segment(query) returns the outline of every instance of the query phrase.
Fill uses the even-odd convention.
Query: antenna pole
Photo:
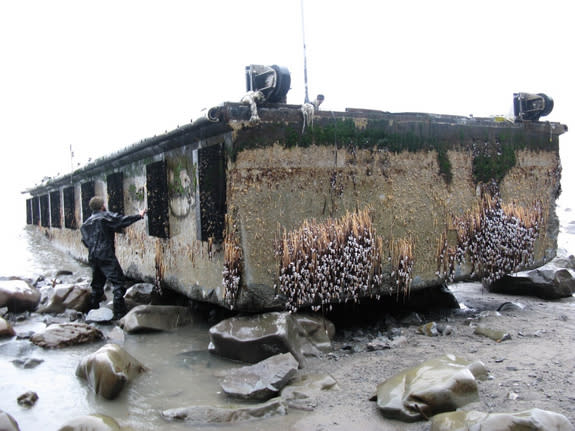
[[[307,68],[307,62],[306,47],[305,36],[304,13],[304,7],[303,9],[304,0],[301,0],[300,3],[301,14],[302,30],[303,49],[304,63],[304,74],[305,94],[305,98],[304,103],[309,103],[308,87]]]

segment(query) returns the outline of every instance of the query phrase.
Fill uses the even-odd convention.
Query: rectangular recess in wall
[[[33,198],[30,198],[26,200],[26,223],[29,225],[31,225],[33,221],[32,217],[33,211]]]
[[[200,210],[201,241],[207,241],[210,237],[217,241],[221,241],[223,237],[226,208],[226,180],[225,163],[223,143],[199,149],[198,154],[198,182],[199,188]]]
[[[51,226],[57,228],[61,228],[61,200],[59,191],[50,192],[50,206]]]
[[[169,238],[169,219],[167,173],[166,164],[164,160],[146,165],[147,202],[148,208],[148,232],[150,236],[165,238]]]
[[[40,223],[40,199],[39,197],[35,197],[33,198],[32,207],[32,220],[34,225],[39,225]]]
[[[95,196],[95,186],[93,181],[91,181],[81,184],[82,221],[85,221],[91,214],[91,210],[89,207],[89,202],[91,198]]]
[[[76,207],[75,200],[75,190],[73,185],[64,189],[63,197],[64,199],[64,220],[66,228],[75,229],[77,228],[77,224],[75,214]]]
[[[50,214],[49,195],[48,194],[40,196],[40,210],[41,226],[44,227],[50,227]]]
[[[115,213],[124,214],[124,201],[123,178],[123,172],[118,172],[108,175],[106,179],[107,186],[108,202],[108,210]]]

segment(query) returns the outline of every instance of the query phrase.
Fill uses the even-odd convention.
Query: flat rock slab
[[[388,379],[377,387],[377,405],[385,417],[401,420],[407,422],[412,422],[429,418],[438,413],[454,410],[478,399],[478,391],[476,378],[484,377],[488,374],[482,363],[478,361],[472,363],[452,355],[445,356],[423,362],[418,366],[406,370]]]
[[[531,409],[526,411],[515,413],[487,413],[476,411],[459,411],[439,414],[433,417],[430,431],[466,431],[472,429],[477,429],[483,431],[521,431],[525,430],[534,431],[546,431],[550,430],[561,431],[571,431],[575,430],[573,426],[565,416],[554,412],[538,409]]]
[[[140,374],[148,369],[121,347],[116,344],[109,343],[105,345],[97,351],[83,358],[76,368],[76,376],[87,380],[89,386],[99,395],[110,400],[116,398],[126,385]]]
[[[239,368],[228,371],[226,375],[220,383],[223,390],[228,396],[245,399],[264,401],[276,396],[283,387],[297,374],[298,362],[291,353],[274,355],[254,365]]]
[[[249,404],[241,406],[193,406],[164,410],[161,414],[164,419],[175,421],[184,421],[192,425],[223,424],[234,424],[258,419],[262,419],[286,414],[287,410],[283,402],[278,398],[274,398],[264,403],[256,404]]]
[[[177,306],[145,305],[140,305],[135,307],[131,310],[119,321],[119,325],[128,333],[155,331],[171,331],[188,324],[192,323],[192,315],[189,307]]]
[[[50,325],[41,332],[35,334],[30,337],[30,341],[36,345],[45,348],[60,348],[75,345],[83,344],[101,340],[105,337],[100,330],[84,323],[63,323]]]

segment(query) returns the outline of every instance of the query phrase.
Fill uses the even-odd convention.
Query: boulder
[[[281,391],[281,398],[290,409],[309,411],[313,410],[317,405],[317,398],[322,391],[331,390],[338,390],[339,388],[335,379],[329,375],[311,374],[296,377],[292,382]]]
[[[311,320],[305,318],[306,322],[303,326],[299,324],[298,319],[295,315],[285,312],[271,312],[250,316],[239,316],[223,320],[209,329],[210,341],[209,350],[213,353],[232,359],[250,363],[255,363],[274,355],[281,353],[291,353],[298,361],[301,367],[305,363],[305,355],[315,354],[319,355],[320,351],[309,337],[304,327],[308,326],[315,328],[314,337],[323,349],[327,344],[325,335],[330,333],[329,329],[318,329],[322,325],[311,324]],[[330,328],[327,322],[325,328]]]
[[[152,302],[153,293],[154,289],[154,285],[150,283],[136,283],[129,288],[124,296],[126,304],[129,309],[133,308],[138,305],[146,305]]]
[[[121,431],[122,429],[115,419],[108,416],[96,414],[87,415],[75,418],[67,422],[58,429],[58,431]]]
[[[0,409],[0,430],[5,431],[20,431],[19,425],[16,421],[11,415],[4,411]]]
[[[4,318],[0,317],[0,338],[7,337],[11,337],[15,335],[15,332],[13,328],[9,322],[4,319]]]
[[[43,348],[59,348],[98,341],[104,338],[103,333],[99,330],[89,325],[82,323],[62,323],[60,324],[53,324],[48,326],[41,332],[37,333],[30,337],[31,342]]]
[[[376,388],[377,405],[385,417],[411,422],[429,418],[438,413],[455,410],[468,403],[478,400],[478,391],[476,378],[485,377],[487,372],[483,364],[479,361],[471,363],[450,354],[426,361],[418,366],[406,370],[388,379]]]
[[[139,305],[132,309],[118,323],[127,333],[155,331],[170,331],[186,325],[192,322],[192,315],[190,309],[182,306],[154,305]]]
[[[278,395],[279,391],[295,376],[298,368],[298,362],[291,353],[285,353],[270,357],[254,365],[229,370],[220,384],[226,395],[238,398],[253,400],[264,401]]]
[[[262,419],[286,414],[287,410],[280,398],[274,398],[266,402],[258,404],[213,406],[199,405],[165,410],[161,412],[162,417],[168,420],[175,420],[184,421],[191,425],[222,424],[233,424],[250,421],[256,419]]]
[[[297,313],[292,315],[304,331],[304,336],[310,339],[311,343],[317,348],[323,352],[327,352],[332,350],[332,346],[331,342],[335,335],[335,325],[330,321],[319,315],[303,313]]]
[[[114,315],[113,311],[109,308],[105,307],[101,307],[99,308],[90,310],[87,314],[85,318],[86,323],[108,323],[114,319]]]
[[[439,414],[433,417],[431,425],[430,431],[466,431],[472,429],[477,429],[483,431],[521,431],[525,430],[534,431],[545,431],[549,430],[562,431],[572,431],[575,429],[566,417],[560,414],[553,412],[534,408],[529,410],[516,413],[487,413],[476,411],[459,411]]]
[[[118,345],[109,343],[105,345],[97,351],[83,358],[76,368],[76,376],[88,380],[88,385],[99,395],[110,400],[116,398],[126,385],[141,373],[148,370],[140,362]]]
[[[40,300],[41,295],[38,290],[27,283],[26,281],[18,279],[11,279],[9,280],[0,280],[0,307],[6,306],[9,312],[19,313],[25,311],[31,311],[35,310]]]
[[[32,391],[28,391],[20,395],[17,399],[18,404],[25,407],[31,407],[35,404],[38,399],[38,397],[37,393]]]
[[[91,291],[89,286],[61,285],[54,289],[44,305],[40,307],[38,311],[41,313],[51,313],[56,314],[61,313],[68,309],[72,309],[77,311],[84,312],[88,310],[90,303],[90,299]]]
[[[575,291],[575,280],[568,269],[539,269],[510,275],[506,275],[489,286],[489,291],[499,293],[516,295],[535,296],[544,299],[558,299],[572,296]]]

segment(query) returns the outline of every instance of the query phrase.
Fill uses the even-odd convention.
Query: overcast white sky
[[[300,0],[149,1],[145,0],[1,0],[0,5],[0,137],[4,154],[0,159],[0,176],[4,199],[20,195],[20,191],[37,183],[42,177],[70,171],[70,144],[74,150],[77,163],[101,156],[190,121],[203,108],[225,101],[238,101],[245,92],[244,66],[251,64],[280,64],[292,72],[292,89],[288,94],[288,104],[304,102],[302,31]],[[395,112],[412,111],[482,116],[508,113],[514,91],[543,92],[555,99],[555,110],[545,119],[569,124],[575,112],[573,25],[571,1],[523,1],[305,0],[304,4],[310,97],[324,93],[324,110],[342,110],[346,107],[372,108]],[[561,140],[575,142],[567,133]]]

